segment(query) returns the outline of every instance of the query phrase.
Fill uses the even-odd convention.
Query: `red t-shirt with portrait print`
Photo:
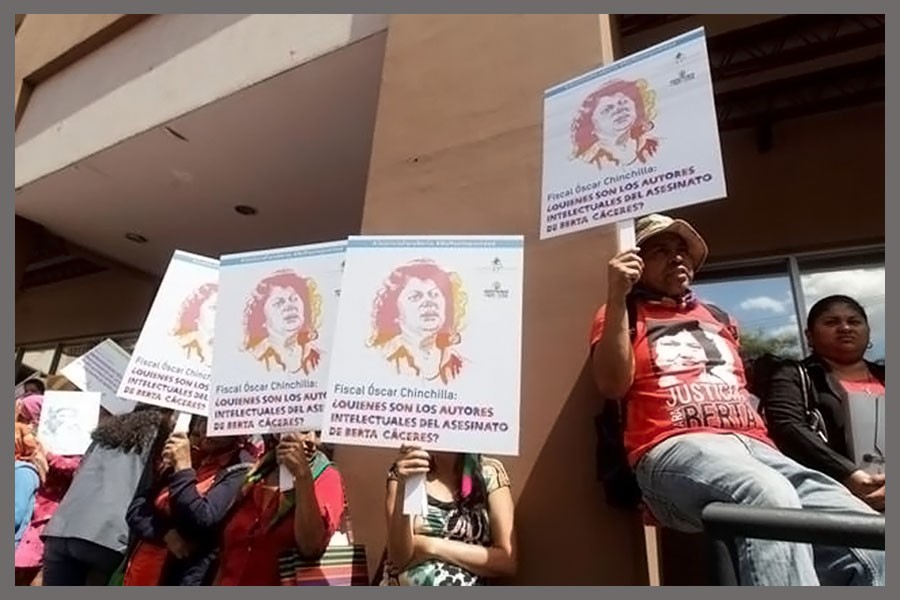
[[[750,403],[743,366],[738,351],[739,346],[732,329],[723,325],[700,302],[689,308],[677,306],[674,302],[644,302],[637,303],[634,345],[635,368],[634,381],[627,395],[626,423],[624,441],[629,463],[634,466],[643,455],[657,444],[671,436],[691,432],[739,432],[774,446],[768,436],[763,420]],[[591,333],[591,348],[600,338],[604,328],[606,305],[597,311]]]

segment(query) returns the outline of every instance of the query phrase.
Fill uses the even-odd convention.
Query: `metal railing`
[[[885,550],[885,516],[827,512],[803,509],[766,508],[723,503],[711,503],[704,508],[701,517],[705,530],[711,541],[717,580],[720,585],[739,585],[738,576],[737,556],[734,541],[738,537],[881,550]]]

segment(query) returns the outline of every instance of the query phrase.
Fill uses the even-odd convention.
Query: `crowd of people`
[[[800,362],[785,361],[772,375],[757,409],[753,404],[741,358],[739,328],[691,294],[691,283],[708,256],[705,241],[688,223],[653,214],[636,222],[636,247],[617,254],[608,264],[608,296],[592,322],[590,354],[599,399],[617,401],[623,415],[624,448],[640,488],[642,504],[661,525],[684,531],[702,530],[701,511],[710,502],[876,515],[884,511],[885,475],[854,462],[847,449],[843,406],[850,392],[884,398],[885,368],[863,360],[871,336],[866,311],[853,297],[831,295],[812,306],[806,327],[812,355]],[[45,451],[35,433],[41,412],[44,384],[33,379],[15,405],[15,565],[17,585],[280,585],[279,559],[290,551],[312,562],[322,557],[343,524],[347,503],[339,468],[315,431],[251,437],[206,437],[206,419],[195,416],[187,434],[175,433],[173,412],[145,404],[121,416],[103,413],[84,456],[56,456]],[[485,585],[517,573],[515,512],[509,477],[501,461],[475,454],[430,452],[405,446],[388,470],[384,502],[387,533],[383,563],[374,585]],[[739,579],[743,585],[884,585],[884,551],[741,538],[738,542]],[[427,515],[404,514],[407,479],[426,475]],[[279,482],[279,466],[287,470],[294,484],[285,492]]]
[[[279,560],[290,551],[309,561],[319,559],[339,531],[347,507],[341,475],[317,431],[262,436],[258,442],[248,437],[206,437],[206,418],[193,416],[188,434],[174,433],[175,412],[146,404],[119,416],[105,415],[92,435],[92,443],[83,456],[57,457],[44,451],[34,433],[39,416],[43,389],[31,389],[16,402],[16,490],[15,565],[17,585],[114,585],[137,586],[178,585],[281,586]],[[515,572],[512,500],[507,472],[499,461],[470,454],[428,453],[416,448],[403,448],[388,475],[387,511],[390,533],[385,561],[383,585],[479,585],[491,577]],[[428,515],[412,518],[402,514],[405,479],[414,473],[427,473]],[[291,489],[283,492],[278,466],[286,467],[292,479]]]

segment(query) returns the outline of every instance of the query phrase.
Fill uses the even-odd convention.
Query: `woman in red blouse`
[[[343,484],[339,472],[317,446],[317,432],[298,432],[265,437],[266,453],[250,473],[224,529],[219,558],[219,567],[214,586],[276,586],[280,584],[278,561],[280,554],[294,548],[302,558],[316,559],[322,556],[341,520],[344,506]],[[293,477],[293,489],[284,493],[279,490],[279,465],[284,465]]]

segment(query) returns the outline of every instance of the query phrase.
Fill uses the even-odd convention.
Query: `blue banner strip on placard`
[[[176,260],[181,262],[185,262],[211,268],[218,268],[219,262],[215,259],[196,255],[182,251],[175,251],[171,260]]]
[[[520,236],[501,238],[473,238],[469,239],[461,238],[436,239],[422,238],[350,238],[348,242],[348,247],[353,248],[519,248],[524,246],[524,238]]]
[[[221,266],[229,266],[262,263],[267,262],[336,254],[340,254],[346,251],[346,244],[341,244],[337,245],[299,247],[268,251],[228,255],[221,257]]]
[[[677,47],[704,37],[705,33],[704,28],[700,28],[658,45],[636,53],[610,64],[584,74],[545,91],[543,95],[545,99],[609,74],[638,62],[642,61],[664,52],[669,51]]]

